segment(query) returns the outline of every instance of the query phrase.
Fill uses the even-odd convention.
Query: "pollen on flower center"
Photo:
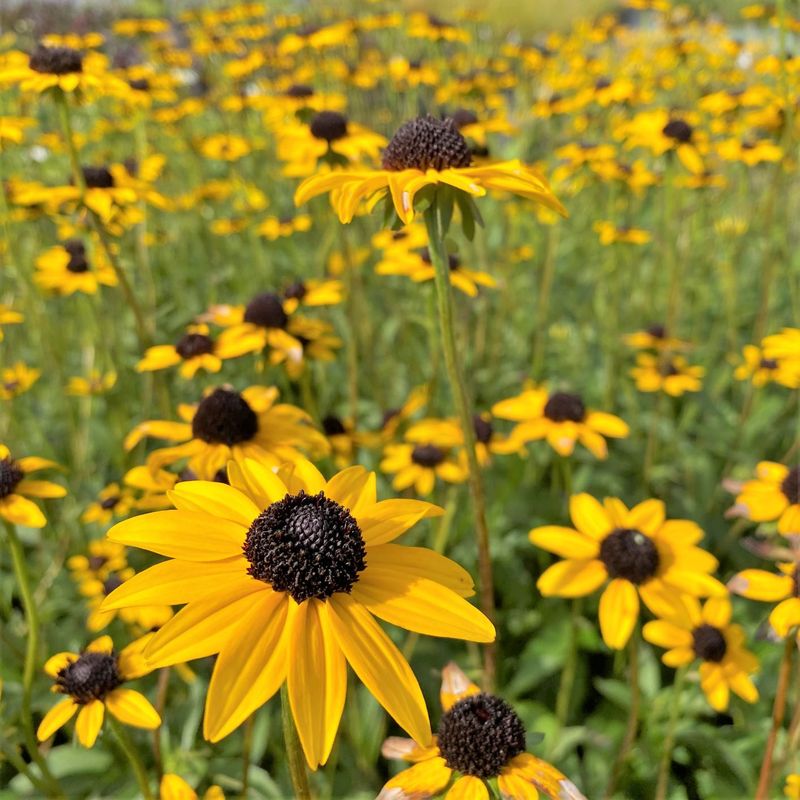
[[[236,391],[218,388],[201,401],[192,420],[192,436],[210,444],[224,444],[229,446],[252,439],[258,431],[258,418],[246,400]]]
[[[554,392],[548,399],[544,409],[544,415],[549,419],[555,422],[562,422],[566,421],[579,422],[583,421],[586,413],[586,409],[581,397],[577,395],[563,392]]]
[[[423,171],[430,169],[439,171],[451,168],[465,168],[471,165],[471,153],[468,143],[459,131],[455,122],[451,117],[441,120],[429,116],[415,118],[405,123],[397,130],[383,153],[383,166],[385,170],[396,171],[415,169]]]
[[[497,776],[507,763],[525,750],[525,730],[522,722],[512,707],[501,698],[484,693],[479,693],[460,700],[442,716],[438,731],[438,748],[448,767],[461,773],[485,779]]]
[[[209,337],[203,334],[197,333],[189,333],[182,337],[175,346],[177,353],[184,359],[188,359],[213,352],[214,346],[213,340]]]
[[[39,44],[30,55],[29,62],[29,67],[36,72],[59,75],[82,72],[82,56],[77,50],[67,47],[49,47]]]
[[[412,461],[420,466],[431,468],[435,467],[444,461],[446,455],[442,449],[434,445],[418,445],[413,448],[411,456]]]
[[[312,134],[315,138],[323,140],[329,143],[345,137],[348,131],[348,122],[346,116],[334,111],[321,111],[314,116],[310,123],[310,129]]]
[[[348,509],[320,493],[312,496],[302,491],[270,505],[253,522],[246,536],[243,551],[250,564],[249,575],[271,585],[275,591],[288,592],[298,604],[312,597],[325,600],[337,592],[349,593],[366,567],[366,548],[359,525]]]
[[[77,704],[86,704],[94,700],[101,700],[124,682],[119,672],[117,656],[112,653],[90,652],[81,653],[76,661],[70,663],[58,672],[55,683],[60,693],[69,694]]]
[[[800,467],[795,467],[790,470],[788,474],[781,483],[781,490],[791,505],[800,504]]]
[[[654,577],[658,570],[660,561],[658,551],[651,538],[637,530],[618,528],[611,532],[601,543],[599,556],[611,578],[621,578],[637,585],[641,584]]]
[[[244,321],[266,328],[285,328],[288,321],[288,317],[278,295],[274,293],[263,293],[253,298],[246,307],[244,315]]]
[[[0,460],[0,500],[12,494],[19,483],[24,477],[24,473],[13,459],[7,457]]]
[[[693,643],[693,648],[697,657],[705,661],[716,662],[721,662],[726,654],[727,648],[727,644],[723,634],[719,628],[707,624],[703,624],[692,631]]]
[[[90,269],[86,254],[85,246],[83,242],[77,239],[71,239],[63,243],[64,248],[70,257],[66,267],[68,271],[78,274],[87,272]]]
[[[81,168],[87,188],[102,188],[104,189],[113,188],[115,184],[114,178],[109,169],[103,166],[98,167],[92,166],[85,166]]]

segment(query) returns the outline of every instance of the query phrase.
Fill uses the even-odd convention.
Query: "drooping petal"
[[[599,552],[599,545],[597,541],[575,530],[558,526],[542,526],[529,531],[529,538],[532,543],[563,558],[580,560],[595,558]]]
[[[599,610],[599,617],[602,637],[607,646],[613,649],[621,649],[627,644],[638,617],[639,607],[639,600],[636,588],[628,581],[617,577],[611,581],[601,596]]]
[[[269,468],[251,458],[245,458],[240,461],[230,461],[228,467],[228,474],[231,485],[252,498],[257,506],[265,509],[269,504],[280,501],[287,494],[287,488],[277,475]]]
[[[120,721],[131,726],[147,729],[155,729],[161,725],[161,718],[150,702],[141,694],[134,690],[121,687],[111,692],[105,699],[105,703],[110,713]]]
[[[94,745],[102,725],[104,717],[104,703],[98,700],[92,700],[81,708],[78,714],[76,724],[76,732],[79,742],[85,747],[90,748]]]
[[[466,674],[453,662],[449,662],[442,671],[442,682],[440,690],[440,700],[443,710],[447,711],[457,702],[463,698],[480,692],[480,688],[468,678]]]
[[[43,528],[47,523],[45,516],[39,507],[32,501],[18,494],[10,494],[0,500],[0,516],[13,524],[17,524],[34,528]]]
[[[46,713],[37,730],[37,737],[39,741],[44,741],[49,738],[65,724],[69,721],[79,708],[72,698],[64,699]]]
[[[446,795],[446,800],[489,800],[490,797],[489,792],[483,780],[474,776],[466,775],[457,779]]]
[[[569,504],[570,516],[576,528],[581,532],[594,539],[601,540],[613,529],[613,524],[607,511],[596,499],[585,493],[571,496]]]
[[[790,596],[793,590],[793,582],[791,577],[787,575],[779,575],[756,569],[748,569],[740,572],[728,582],[728,588],[732,592],[750,599],[770,602],[780,600]]]
[[[596,559],[586,560],[577,560],[569,559],[552,564],[539,578],[536,585],[542,596],[579,597],[589,594],[599,588],[608,577],[606,569],[602,562]]]
[[[448,784],[453,773],[443,758],[436,756],[422,761],[399,773],[389,780],[379,795],[377,800],[404,800],[404,798],[431,798],[437,796]],[[398,790],[403,793],[398,795]]]

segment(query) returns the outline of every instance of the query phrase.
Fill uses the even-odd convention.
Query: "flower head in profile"
[[[397,131],[384,151],[381,170],[346,169],[313,175],[302,182],[294,196],[297,206],[318,195],[330,192],[332,203],[342,223],[349,223],[364,200],[371,209],[382,197],[389,196],[398,218],[408,225],[415,217],[415,197],[426,187],[449,187],[455,190],[455,199],[462,211],[471,216],[472,198],[483,196],[490,190],[513,193],[531,199],[565,215],[565,210],[550,189],[544,178],[534,169],[516,160],[475,167],[471,167],[472,155],[469,145],[451,117],[442,120],[429,116],[414,119],[403,124]]]
[[[544,439],[561,456],[571,456],[578,441],[597,458],[605,459],[609,453],[605,438],[626,438],[630,429],[623,420],[609,413],[588,409],[580,395],[561,391],[549,392],[545,387],[530,387],[515,397],[500,401],[492,406],[492,412],[496,417],[517,422],[508,438],[523,443]]]
[[[210,373],[220,372],[223,360],[229,356],[225,349],[209,335],[209,325],[201,324],[189,325],[183,336],[173,345],[156,345],[148,348],[136,367],[139,372],[153,371],[178,366],[181,377],[191,380],[200,369]]]
[[[563,558],[545,571],[537,580],[537,587],[544,596],[577,597],[588,595],[607,583],[600,600],[599,615],[601,634],[606,644],[613,649],[621,649],[626,645],[638,619],[640,598],[654,615],[673,616],[683,612],[682,596],[726,596],[726,588],[711,575],[718,565],[717,559],[696,545],[704,535],[698,525],[688,520],[667,520],[664,503],[654,499],[647,500],[629,509],[617,498],[606,498],[603,504],[586,493],[570,497],[570,514],[575,528],[544,526],[532,529],[529,536],[532,543]]]
[[[667,649],[661,660],[669,667],[682,667],[700,658],[700,682],[709,704],[719,713],[727,710],[731,691],[747,702],[754,703],[758,698],[758,692],[750,676],[758,667],[758,659],[744,647],[745,633],[741,626],[731,623],[731,600],[726,596],[709,598],[702,607],[695,598],[687,596],[684,600],[685,614],[649,622],[643,626],[642,634],[646,641]]]
[[[762,349],[754,345],[745,345],[742,352],[743,362],[737,366],[734,372],[734,377],[738,380],[750,380],[754,387],[762,387],[769,383],[775,383],[793,389],[800,388],[800,359],[772,358],[767,358]]]
[[[38,727],[37,736],[40,741],[48,739],[77,713],[76,731],[79,742],[88,749],[93,746],[102,727],[106,710],[122,723],[141,728],[154,729],[161,725],[160,716],[147,699],[137,691],[124,687],[123,683],[147,674],[151,671],[140,653],[150,635],[131,643],[119,653],[114,652],[111,636],[101,636],[80,653],[62,652],[51,657],[45,664],[44,670],[55,682],[51,691],[69,696],[48,711]]]
[[[31,456],[18,459],[13,458],[8,447],[0,442],[0,517],[13,524],[24,525],[28,527],[41,528],[46,525],[46,519],[40,508],[29,498],[62,498],[68,493],[64,487],[49,481],[31,479],[26,477],[31,473],[44,469],[59,468],[56,463],[42,458]]]
[[[756,465],[756,478],[745,482],[736,498],[736,509],[741,511],[748,519],[758,522],[769,522],[777,520],[779,532],[785,535],[796,534],[800,535],[800,466],[789,467],[779,463],[764,461]]]
[[[385,757],[405,760],[414,764],[386,782],[377,800],[405,800],[440,797],[452,800],[488,800],[493,797],[488,782],[496,782],[502,797],[508,800],[536,800],[540,793],[553,800],[585,800],[575,785],[552,765],[526,752],[526,732],[523,722],[510,705],[499,697],[482,691],[453,662],[443,669],[440,697],[444,712],[436,734],[425,747],[410,739],[391,737],[384,742],[382,752]]]
[[[494,626],[464,598],[473,594],[472,579],[457,564],[431,550],[399,546],[393,541],[423,518],[442,514],[441,508],[417,500],[377,500],[375,474],[354,466],[326,481],[311,463],[302,459],[275,472],[268,465],[249,459],[228,462],[229,484],[184,480],[169,495],[177,509],[142,515],[117,524],[108,534],[112,540],[146,549],[170,558],[123,583],[102,605],[108,609],[158,602],[186,605],[152,637],[144,652],[152,668],[218,654],[206,701],[204,736],[214,742],[228,735],[287,683],[290,705],[308,763],[313,768],[327,762],[345,703],[348,664],[399,725],[423,746],[430,741],[430,727],[422,693],[409,665],[374,617],[419,633],[484,642],[494,640]]]
[[[800,642],[800,543],[795,543],[792,551],[793,561],[778,563],[779,574],[759,569],[746,569],[735,575],[728,583],[728,588],[733,593],[754,600],[766,602],[778,602],[769,614],[769,624],[778,636],[783,638],[789,636],[794,629]]]

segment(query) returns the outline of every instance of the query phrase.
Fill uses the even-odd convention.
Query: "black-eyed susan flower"
[[[702,662],[700,666],[700,684],[710,705],[719,713],[727,710],[731,691],[750,704],[758,700],[758,692],[750,676],[758,667],[758,659],[744,647],[745,633],[740,625],[731,623],[732,609],[729,597],[711,597],[701,606],[695,598],[687,596],[684,600],[685,614],[649,622],[643,626],[642,634],[645,640],[668,650],[661,658],[668,667],[679,667],[687,665],[698,659]]]
[[[321,421],[322,428],[330,444],[335,465],[340,469],[352,465],[360,442],[360,437],[353,425],[351,420],[341,418],[333,414],[327,414]]]
[[[118,282],[116,274],[108,261],[102,248],[95,248],[90,258],[83,240],[71,239],[44,252],[36,260],[36,273],[33,280],[41,287],[65,295],[81,292],[94,295],[100,285],[115,286]]]
[[[178,775],[173,773],[165,773],[161,779],[159,787],[159,800],[199,800],[200,797],[190,784]],[[225,796],[221,787],[215,784],[210,786],[202,795],[202,800],[225,800]]]
[[[790,562],[782,562],[778,564],[779,574],[757,569],[746,569],[736,574],[728,583],[728,588],[733,593],[754,600],[766,602],[778,602],[769,614],[769,624],[778,636],[786,637],[797,627],[797,637],[800,642],[800,555],[797,560]]]
[[[495,781],[501,796],[508,800],[536,800],[540,793],[552,800],[585,800],[575,785],[552,765],[526,752],[526,731],[523,723],[511,705],[498,696],[483,692],[452,662],[443,669],[440,696],[443,713],[436,735],[424,746],[410,739],[392,737],[383,742],[382,753],[387,758],[400,759],[414,764],[387,781],[377,800],[399,800],[440,797],[449,800],[487,800],[494,796]]]
[[[245,138],[239,135],[218,133],[207,137],[200,142],[199,149],[202,155],[210,159],[229,161],[235,161],[251,153],[251,146]]]
[[[140,493],[135,503],[138,510],[153,510],[166,509],[172,507],[166,495],[179,480],[179,476],[164,469],[153,470],[146,466],[138,466],[129,470],[124,476],[123,483]]]
[[[305,232],[311,229],[312,221],[310,216],[306,214],[298,214],[293,216],[281,217],[282,218],[272,216],[268,217],[261,222],[256,229],[258,234],[265,237],[268,241],[274,241],[280,238],[285,238],[299,232]]]
[[[766,358],[761,348],[755,345],[744,345],[742,353],[743,363],[739,364],[734,371],[734,377],[738,380],[749,380],[755,386],[760,388],[771,382],[793,389],[800,387],[800,360],[795,361],[788,359]]]
[[[341,303],[343,299],[344,286],[341,280],[335,279],[310,279],[294,281],[283,290],[283,306],[287,314],[291,314],[301,306],[317,307],[337,305]]]
[[[9,367],[3,368],[0,372],[0,399],[5,400],[10,400],[27,392],[35,383],[41,375],[41,370],[30,367],[20,360]]]
[[[608,413],[588,409],[579,395],[565,392],[548,392],[547,388],[534,386],[525,390],[518,396],[500,401],[492,406],[492,414],[501,419],[511,420],[517,423],[508,437],[522,443],[543,439],[561,456],[571,456],[577,441],[586,447],[596,458],[605,459],[608,453],[605,437],[616,438],[626,438],[629,432],[629,426],[620,418]]]
[[[784,153],[781,147],[770,140],[760,139],[745,139],[731,138],[720,142],[716,146],[717,153],[725,161],[741,162],[750,167],[763,163],[767,163],[779,161],[783,158]]]
[[[778,531],[785,535],[800,534],[800,466],[789,467],[779,463],[765,461],[757,464],[755,472],[756,478],[744,483],[736,499],[736,507],[750,520],[760,522],[778,521]]]
[[[49,481],[31,479],[26,477],[31,473],[44,469],[59,468],[55,462],[35,456],[30,456],[17,459],[12,458],[9,448],[0,442],[0,517],[11,523],[42,529],[46,524],[46,519],[40,508],[28,498],[62,498],[68,493],[64,487]]]
[[[201,323],[188,326],[184,335],[173,345],[158,345],[148,348],[136,367],[138,372],[154,371],[179,365],[179,373],[183,378],[190,379],[201,369],[211,373],[220,372],[224,358],[228,357],[227,350],[211,337],[208,325]]]
[[[616,243],[624,243],[640,245],[646,244],[651,241],[651,236],[649,232],[645,230],[626,226],[618,226],[614,222],[607,220],[601,220],[593,223],[593,229],[597,232],[600,243],[604,245],[610,245]]]
[[[494,640],[493,625],[463,598],[472,594],[472,580],[457,564],[426,549],[401,547],[391,542],[423,518],[442,514],[438,507],[416,500],[377,501],[375,474],[355,466],[326,481],[310,462],[301,460],[274,473],[268,465],[249,459],[228,463],[229,485],[203,481],[183,481],[169,494],[177,509],[134,517],[110,529],[109,539],[156,552],[171,558],[130,579],[105,600],[104,609],[157,601],[187,605],[153,636],[144,653],[154,668],[219,653],[209,687],[204,722],[204,737],[215,742],[229,734],[287,682],[291,709],[308,763],[314,769],[328,759],[345,702],[347,662],[392,717],[421,745],[430,742],[428,714],[417,681],[404,658],[372,616],[420,633],[478,641]]]
[[[471,38],[469,32],[431,13],[419,11],[414,13],[409,16],[407,33],[409,37],[426,39],[436,42],[457,42],[469,43]]]
[[[141,654],[144,642],[138,639],[118,653],[114,652],[111,636],[101,636],[80,653],[62,652],[51,657],[45,664],[45,671],[55,682],[51,691],[69,696],[48,711],[38,727],[37,736],[40,741],[47,740],[77,713],[76,732],[78,740],[84,747],[92,748],[102,727],[106,710],[122,723],[145,729],[154,729],[160,726],[162,719],[144,695],[123,686],[125,682],[145,675],[151,671]]]
[[[639,597],[656,616],[673,616],[682,612],[681,596],[725,596],[725,587],[711,575],[718,565],[717,559],[696,545],[704,534],[697,524],[688,520],[667,520],[664,503],[656,499],[647,500],[629,509],[617,498],[606,498],[603,504],[583,492],[570,498],[570,513],[575,529],[556,526],[545,526],[532,529],[529,536],[532,543],[563,558],[544,572],[537,581],[537,587],[544,596],[579,597],[590,594],[609,581],[601,597],[599,610],[600,630],[605,643],[611,648],[622,649],[628,641],[639,616]]]
[[[636,331],[623,337],[626,344],[634,349],[651,349],[659,352],[664,351],[684,350],[691,345],[687,342],[670,335],[665,326],[659,323],[654,323],[642,330]]]
[[[800,773],[796,773],[787,775],[784,791],[784,795],[791,800],[800,800]]]
[[[185,459],[188,467],[199,479],[210,480],[233,458],[254,458],[276,466],[287,461],[293,462],[301,458],[301,452],[324,453],[329,449],[325,437],[313,427],[310,417],[299,408],[288,404],[276,404],[278,390],[274,387],[252,386],[240,393],[226,386],[210,390],[196,406],[183,405],[179,409],[183,422],[152,420],[138,424],[126,438],[124,444],[126,450],[131,450],[145,437],[151,436],[181,443],[174,446],[155,450],[148,456],[148,465],[152,471]]]
[[[646,353],[638,353],[636,357],[637,365],[630,370],[630,374],[635,380],[636,387],[639,391],[648,393],[662,391],[673,397],[681,396],[686,392],[699,392],[702,387],[702,378],[705,373],[704,367],[690,364],[683,356],[675,355],[664,355],[658,356]]]
[[[764,351],[764,355],[768,358],[792,360],[796,362],[800,362],[800,328],[787,328],[783,329],[780,333],[770,335],[764,338],[762,345]]]
[[[116,384],[117,378],[116,372],[112,371],[102,373],[98,370],[92,369],[87,377],[79,376],[70,377],[66,389],[67,394],[74,396],[97,396],[105,394]]]
[[[410,120],[399,128],[384,151],[381,170],[338,170],[309,177],[299,186],[295,195],[295,204],[300,205],[318,195],[330,192],[332,203],[342,223],[349,223],[362,201],[367,200],[370,208],[389,192],[396,215],[406,224],[412,222],[415,212],[414,205],[416,194],[427,186],[449,186],[456,190],[456,197],[469,208],[470,197],[484,196],[488,190],[514,193],[536,201],[563,214],[567,213],[553,194],[544,178],[534,169],[515,160],[471,168],[472,155],[468,144],[451,119],[439,120],[429,116]]]
[[[659,156],[669,152],[674,152],[683,165],[693,174],[703,173],[704,167],[703,160],[698,147],[698,133],[695,127],[683,117],[670,114],[667,110],[640,111],[633,119],[619,126],[615,132],[616,137],[624,139],[626,148],[645,147],[655,155]]]
[[[132,491],[115,482],[106,486],[99,493],[96,500],[89,505],[81,516],[81,521],[85,523],[96,522],[100,524],[106,524],[117,518],[126,517],[135,506],[135,497]]]

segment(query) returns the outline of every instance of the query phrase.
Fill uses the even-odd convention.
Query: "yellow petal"
[[[588,560],[576,560],[568,559],[552,565],[540,576],[537,582],[537,587],[543,596],[580,597],[591,593],[601,586],[608,577],[607,572],[602,562],[596,559]]]
[[[489,800],[490,796],[486,785],[482,779],[472,776],[463,776],[458,778],[446,796],[446,800]]]
[[[39,741],[44,741],[49,738],[67,722],[68,722],[80,707],[70,698],[66,698],[60,702],[46,713],[37,730],[37,737]]]
[[[702,618],[704,622],[718,628],[724,628],[730,623],[732,612],[730,597],[727,595],[719,597],[713,597],[707,600],[704,605],[702,611]]]
[[[167,773],[162,776],[159,788],[159,800],[197,800],[197,794],[186,781],[176,774]]]
[[[769,617],[770,624],[777,634],[782,637],[787,636],[790,630],[795,627],[800,625],[800,598],[794,597],[785,600],[780,603],[774,608]]]
[[[60,498],[66,496],[67,491],[64,487],[49,481],[23,479],[16,487],[15,491],[28,496],[40,498]]]
[[[108,635],[103,635],[92,641],[84,650],[87,652],[113,653],[113,639]]]
[[[136,727],[148,729],[158,728],[161,724],[161,718],[149,701],[139,692],[129,689],[120,687],[111,692],[105,699],[105,703],[110,713],[123,723]]]
[[[576,531],[568,528],[557,526],[543,526],[531,530],[528,537],[532,543],[563,558],[574,559],[578,560],[595,558],[599,552],[599,546],[598,541]]]
[[[323,490],[325,496],[337,502],[349,510],[354,509],[358,503],[362,491],[365,487],[371,475],[364,467],[356,465],[340,472],[329,480]]]
[[[282,466],[278,473],[279,477],[285,484],[290,493],[295,494],[302,490],[309,494],[316,494],[323,490],[326,482],[323,476],[311,462],[305,459],[300,459],[292,463],[288,463]]]
[[[257,506],[264,508],[270,504],[281,500],[287,493],[286,486],[272,470],[253,459],[246,458],[241,461],[231,461],[228,466],[228,474],[231,485],[238,489],[253,499]]]
[[[389,542],[396,538],[424,518],[441,516],[444,512],[442,508],[420,500],[411,500],[395,499],[378,502],[370,508],[367,513],[358,517],[358,522],[367,545],[372,546]]]
[[[55,678],[60,670],[67,666],[78,659],[79,655],[69,652],[61,652],[52,656],[45,662],[44,671],[49,677]]]
[[[443,758],[437,756],[432,758],[428,758],[401,772],[388,781],[380,795],[378,800],[410,800],[410,798],[428,798],[437,796],[446,786],[450,781],[453,771],[447,767]]]
[[[636,588],[627,580],[617,578],[611,581],[601,596],[599,610],[599,617],[602,637],[607,646],[613,649],[621,649],[627,644],[638,617],[639,607],[639,601]]]
[[[613,529],[613,524],[606,510],[596,499],[585,493],[570,496],[569,509],[571,518],[576,528],[581,532],[594,539],[601,540]]]
[[[664,522],[666,517],[665,505],[662,500],[649,499],[633,507],[628,514],[626,524],[630,529],[637,530],[652,536],[655,534]]]
[[[219,482],[194,480],[179,482],[167,495],[178,509],[191,512],[202,512],[215,518],[221,518],[248,528],[261,511],[245,494],[231,486]]]
[[[793,590],[793,579],[787,575],[779,575],[756,569],[747,569],[734,576],[728,583],[728,588],[734,593],[750,599],[770,602],[784,599],[790,596]]]
[[[468,597],[474,595],[474,583],[470,573],[450,559],[427,548],[388,544],[367,547],[366,565],[369,570],[382,570],[389,569],[440,583],[463,597]]]
[[[440,690],[440,700],[443,710],[447,711],[460,699],[480,692],[480,688],[468,678],[464,672],[453,662],[449,662],[442,671],[442,682]]]
[[[404,730],[419,744],[427,746],[431,737],[430,724],[424,699],[417,681],[405,658],[377,624],[367,610],[362,607],[349,595],[340,593],[333,596],[328,603],[329,621],[340,647],[359,678],[378,701]]]
[[[688,647],[692,645],[693,639],[691,632],[672,623],[661,620],[657,620],[646,623],[643,627],[642,633],[645,640],[660,647],[669,649],[679,647]]]
[[[85,747],[90,748],[94,745],[102,725],[104,717],[104,704],[98,700],[94,700],[82,706],[78,714],[76,724],[76,731],[79,742]]]
[[[34,502],[17,494],[10,494],[0,500],[0,516],[12,523],[34,528],[43,528],[47,523],[44,514]]]

